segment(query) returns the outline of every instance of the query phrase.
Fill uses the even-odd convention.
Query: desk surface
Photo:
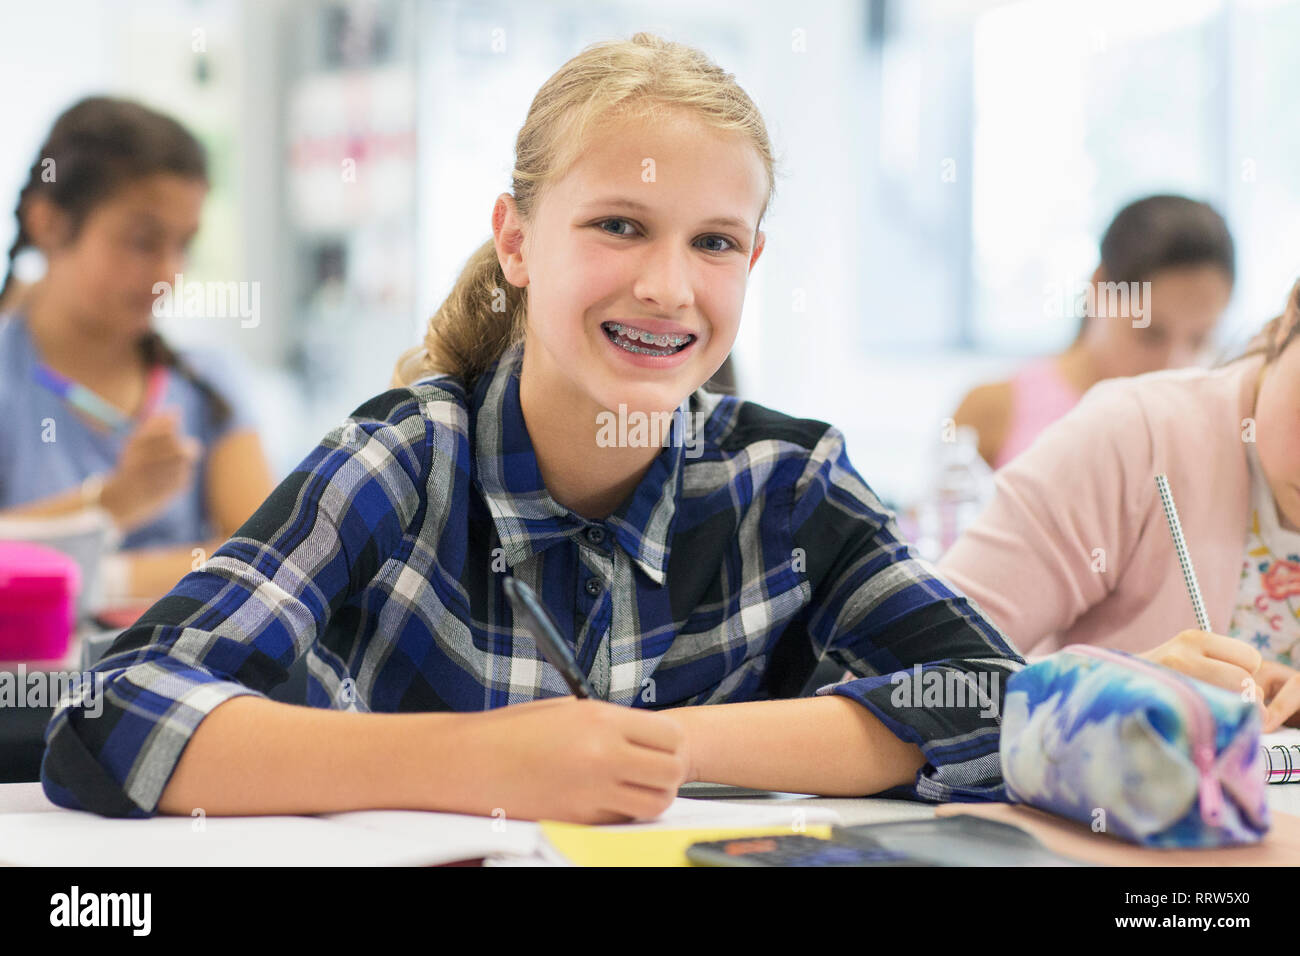
[[[1092,861],[1100,863],[1175,865],[1254,865],[1261,863],[1295,865],[1300,844],[1300,817],[1277,818],[1277,831],[1271,843],[1248,848],[1186,852],[1175,861],[1168,851],[1144,850],[1117,843]],[[936,805],[908,801],[874,798],[827,798],[788,794],[763,794],[750,797],[712,799],[710,803],[821,808],[833,809],[846,825],[867,824],[930,818],[936,815]],[[963,812],[970,807],[977,807],[978,814],[998,818],[997,814],[1012,814],[1014,818],[1006,820],[1031,831],[1049,847],[1081,859],[1091,859],[1086,851],[1096,850],[1089,839],[1079,844],[1077,835],[1057,834],[1052,830],[1053,820],[1058,829],[1067,830],[1079,826],[1043,814],[1047,824],[1046,830],[1023,815],[1037,812],[1007,805],[962,805],[945,805],[943,813]],[[64,812],[46,798],[38,782],[0,784],[0,815]],[[1275,813],[1296,814],[1300,807],[1300,785],[1278,785],[1267,788],[1270,806]],[[1241,860],[1228,860],[1231,853],[1237,853]]]
[[[432,840],[442,853],[452,849],[481,850],[485,835],[475,831],[494,823],[487,817],[452,817],[430,814],[425,821],[387,820],[401,827],[400,835],[383,827],[360,840],[356,835],[364,831],[344,825],[338,833],[333,819],[309,816],[244,818],[230,830],[234,820],[214,819],[205,830],[218,838],[204,844],[203,857],[214,865],[258,865],[265,856],[265,839],[279,841],[280,853],[307,861],[307,865],[336,865],[346,858],[372,865],[408,865],[395,862],[411,855],[411,843],[394,846],[394,837],[415,835],[420,840]],[[95,860],[94,866],[124,840],[123,827],[134,831],[131,841],[142,838],[136,826],[156,821],[101,820],[89,825],[104,827],[92,844],[100,847],[100,856],[79,854],[89,821],[84,814],[68,813],[48,800],[38,782],[0,784],[0,819],[9,822],[9,833],[28,841],[8,860],[0,848],[0,866],[20,861],[57,863],[61,859]],[[797,807],[832,809],[844,823],[853,824],[923,819],[935,816],[934,805],[900,800],[819,798],[805,795],[759,793],[749,796],[709,798],[697,793],[688,796],[711,803],[710,822],[691,825],[715,827],[772,826],[773,816],[797,818]],[[159,817],[154,846],[159,859],[191,859],[191,820]],[[322,860],[319,849],[328,842],[331,855]],[[515,832],[515,839],[530,840],[527,829]],[[487,845],[498,845],[505,836],[492,835]],[[267,834],[255,832],[260,825],[271,828]],[[68,818],[66,827],[58,818],[63,813]],[[735,805],[734,819],[726,805]],[[765,818],[761,824],[755,822],[755,815]],[[814,823],[820,818],[809,812]],[[528,853],[529,846],[516,852]]]
[[[824,798],[808,796],[772,795],[723,801],[753,805],[753,800],[761,800],[766,804],[818,807],[827,807],[838,812],[846,825],[853,825],[927,818],[935,815],[935,805],[902,800],[874,798]],[[0,813],[13,813],[49,811],[58,812],[62,810],[46,798],[39,782],[0,784]],[[1268,788],[1269,806],[1274,811],[1300,815],[1300,784],[1272,785]]]
[[[825,798],[789,795],[774,795],[724,801],[752,805],[757,799],[766,805],[816,806],[834,809],[848,825],[926,818],[934,816],[934,805],[901,800],[866,798]],[[46,798],[39,782],[0,784],[0,813],[61,812],[61,808],[52,803]]]

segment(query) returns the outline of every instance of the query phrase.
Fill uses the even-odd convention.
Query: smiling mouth
[[[696,339],[695,334],[687,333],[658,334],[614,322],[604,322],[601,327],[610,341],[629,352],[654,356],[665,356],[675,354],[690,346]]]

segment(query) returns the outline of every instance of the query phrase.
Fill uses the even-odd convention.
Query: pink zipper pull
[[[1213,772],[1214,754],[1212,749],[1205,747],[1197,747],[1195,751],[1195,761],[1200,772],[1199,779],[1198,794],[1202,818],[1211,825],[1221,825],[1224,799],[1220,782]]]

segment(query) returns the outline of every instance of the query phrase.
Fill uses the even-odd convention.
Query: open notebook
[[[470,859],[546,863],[569,863],[544,836],[542,824],[511,819],[416,811],[366,811],[312,816],[210,817],[206,818],[156,817],[146,820],[109,819],[92,814],[55,808],[34,812],[0,814],[0,863],[13,865],[128,866],[251,866],[265,865],[378,866],[431,865]],[[808,832],[841,820],[834,810],[759,802],[735,803],[679,798],[653,823],[627,825],[632,830],[726,829],[772,827]],[[621,826],[590,829],[621,830]]]

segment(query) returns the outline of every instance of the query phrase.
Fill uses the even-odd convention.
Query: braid
[[[14,212],[17,222],[17,235],[8,252],[8,265],[3,285],[0,285],[0,311],[2,311],[14,279],[14,263],[19,253],[31,244],[31,237],[27,234],[22,213],[26,200],[39,181],[41,166],[39,162],[32,166],[28,181],[20,192],[18,201]]]
[[[151,330],[139,340],[141,354],[149,366],[162,365],[174,370],[198,389],[208,402],[213,413],[216,425],[220,427],[228,421],[232,413],[230,405],[210,383],[200,376],[170,347],[156,330]]]

